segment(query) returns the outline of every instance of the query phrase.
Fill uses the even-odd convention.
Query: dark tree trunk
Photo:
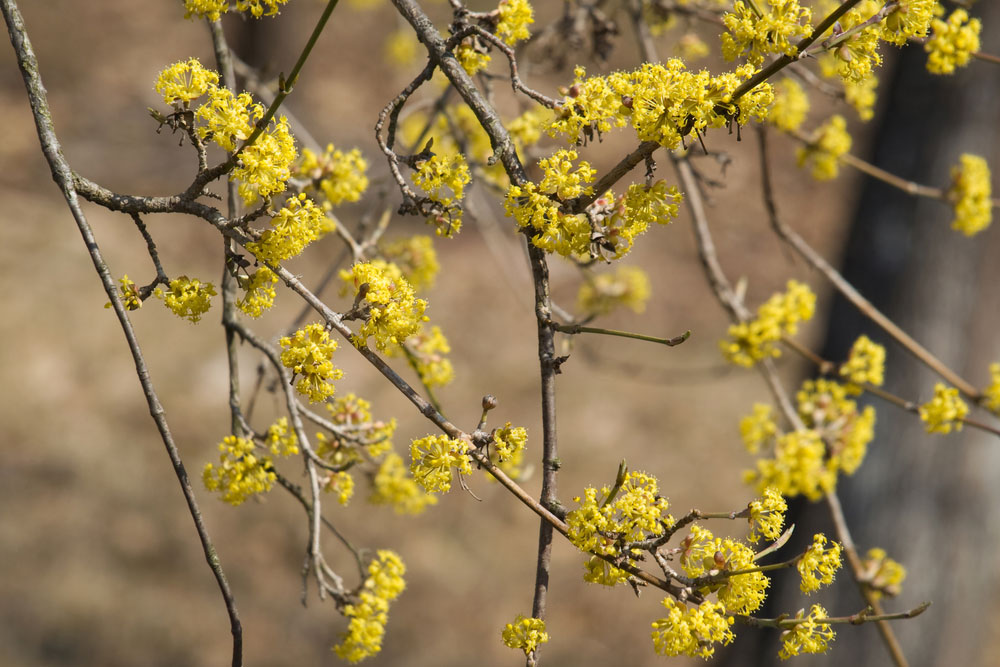
[[[927,435],[919,419],[878,400],[876,436],[863,467],[852,477],[840,479],[838,490],[860,554],[879,545],[907,567],[902,596],[886,601],[887,611],[901,611],[929,599],[934,605],[919,618],[892,624],[911,665],[997,665],[997,595],[1000,582],[1000,439],[968,428],[952,436]],[[912,197],[869,178],[861,193],[843,264],[844,275],[898,324],[974,385],[986,386],[989,362],[1000,361],[1000,311],[996,287],[1000,276],[1000,231],[997,224],[972,240],[950,229],[951,209],[940,202]],[[1000,67],[976,61],[953,78],[928,74],[922,49],[912,45],[901,52],[893,76],[880,87],[887,102],[873,149],[873,162],[891,172],[920,183],[946,186],[961,152],[984,156],[995,171],[1000,164]],[[912,400],[927,401],[939,379],[839,298],[833,304],[824,357],[841,360],[855,338],[863,332],[887,346],[887,390]],[[833,588],[807,597],[800,593],[796,576],[775,576],[766,615],[793,612],[819,601],[835,616],[860,611],[864,606],[846,566]],[[892,664],[874,626],[838,627],[838,638],[827,657],[802,659],[810,665],[884,665]],[[731,665],[778,664],[779,633],[746,631],[722,657]],[[782,550],[790,554],[806,545],[817,530],[832,533],[825,503],[795,503],[789,519],[797,525],[794,543]],[[1000,53],[1000,2],[978,2],[973,13],[983,19],[983,52]]]

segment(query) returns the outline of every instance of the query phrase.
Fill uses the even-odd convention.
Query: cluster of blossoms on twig
[[[979,49],[980,23],[961,8],[947,18],[936,0],[818,1],[804,7],[798,0],[741,0],[698,3],[722,24],[721,53],[727,61],[742,61],[723,73],[692,69],[681,57],[595,77],[579,66],[557,101],[526,88],[518,76],[515,46],[529,39],[535,13],[529,0],[502,0],[492,12],[471,12],[456,0],[449,55],[487,87],[492,56],[501,51],[509,63],[511,85],[535,103],[506,124],[505,146],[470,103],[448,103],[443,95],[433,112],[398,116],[412,89],[384,109],[377,137],[404,196],[401,212],[422,214],[439,237],[451,238],[462,229],[466,193],[474,178],[504,194],[503,209],[535,250],[564,257],[586,271],[576,302],[582,317],[561,328],[549,320],[539,328],[564,332],[623,306],[641,313],[650,294],[650,279],[637,267],[616,267],[615,272],[594,276],[589,265],[624,258],[649,226],[670,224],[684,198],[677,187],[653,176],[652,149],[664,148],[679,156],[714,130],[766,122],[802,141],[797,160],[819,180],[833,179],[851,154],[847,119],[836,113],[808,134],[799,132],[811,111],[804,57],[816,56],[819,72],[864,121],[873,116],[882,44],[924,43],[929,71],[943,75],[967,64]],[[438,266],[431,237],[415,236],[383,244],[380,230],[359,243],[333,215],[334,207],[359,200],[368,187],[367,162],[358,149],[297,150],[288,119],[219,83],[221,76],[192,58],[163,69],[154,86],[172,113],[152,112],[161,125],[184,134],[198,153],[199,169],[189,199],[205,196],[207,183],[227,175],[250,212],[216,225],[250,255],[227,251],[226,268],[241,292],[231,304],[254,319],[273,306],[279,281],[299,285],[282,266],[324,235],[337,231],[351,251],[353,264],[338,273],[349,308],[279,338],[275,350],[232,321],[226,325],[270,356],[286,392],[288,413],[257,434],[240,414],[219,447],[219,462],[205,464],[203,485],[234,506],[282,484],[300,499],[317,531],[321,491],[345,506],[354,498],[359,471],[371,482],[370,503],[417,515],[472,473],[477,465],[505,483],[527,477],[527,431],[508,422],[486,433],[487,399],[480,425],[468,434],[449,427],[431,391],[454,379],[449,342],[439,326],[428,326],[427,301],[417,295],[432,285]],[[792,404],[784,400],[784,429],[767,405],[757,404],[739,426],[746,447],[759,458],[745,477],[762,496],[737,513],[672,517],[656,476],[622,468],[613,486],[587,487],[570,510],[550,519],[586,557],[583,579],[591,584],[640,586],[654,582],[667,592],[664,617],[652,622],[652,645],[658,654],[712,657],[717,645],[732,642],[735,620],[751,619],[765,601],[771,570],[796,567],[804,594],[831,583],[846,548],[818,533],[805,551],[784,563],[760,564],[784,545],[785,497],[833,495],[839,475],[857,471],[874,436],[875,411],[854,400],[865,392],[883,394],[885,348],[862,335],[840,366],[818,359],[824,376],[804,381]],[[378,353],[406,359],[431,399],[423,409],[446,433],[411,440],[408,463],[393,450],[394,420],[374,420],[369,403],[353,394],[333,398],[343,373],[334,363],[334,328],[371,359]],[[379,550],[366,564],[356,551],[362,583],[350,592],[324,562],[313,531],[309,556],[323,594],[330,591],[349,624],[334,652],[353,663],[380,652],[390,603],[405,589],[403,561],[393,551]],[[720,346],[727,361],[745,367],[768,365],[816,310],[816,296],[808,286],[791,280],[748,319],[739,304],[729,304],[739,317]],[[963,153],[947,190],[922,189],[954,206],[953,228],[971,236],[990,225],[993,205],[989,167],[982,157]],[[215,286],[184,276],[170,280],[157,263],[157,279],[143,288],[125,276],[118,281],[123,304],[133,311],[151,294],[179,316],[197,323],[210,307]],[[646,179],[612,191],[622,174],[603,176],[580,152],[612,129],[628,127],[642,144],[628,170],[645,160]],[[783,629],[781,657],[825,651],[834,637],[833,620],[819,604],[805,612],[753,622]],[[969,411],[958,390],[938,383],[933,399],[921,406],[907,404],[936,433],[961,429]],[[873,599],[898,593],[906,571],[880,549],[871,549],[855,577]],[[257,18],[276,15],[287,0],[185,0],[186,15],[215,21],[233,9]],[[520,616],[501,632],[503,643],[532,657],[548,637],[543,619]],[[537,146],[544,134],[566,145],[539,159],[533,181],[499,158],[505,149],[517,155]],[[300,454],[306,463],[313,497],[282,476],[274,462]],[[751,529],[746,540],[716,536],[698,520],[747,518]],[[670,29],[673,8],[652,1],[638,3],[641,16],[656,17],[654,34]],[[995,364],[979,404],[1000,413],[1000,364]],[[429,65],[411,86],[428,82],[444,56],[432,54]],[[207,151],[211,143],[226,153],[226,162],[209,169]],[[397,135],[420,152],[404,156],[393,149]],[[641,568],[652,558],[665,579],[655,579]],[[776,80],[773,73],[794,62],[797,74]],[[680,47],[689,54],[708,49],[697,39]],[[415,48],[397,41],[392,51],[400,58]],[[301,423],[303,417],[321,429],[310,439]],[[398,170],[403,163],[411,170],[410,185]],[[390,136],[383,141],[381,126],[387,117]]]

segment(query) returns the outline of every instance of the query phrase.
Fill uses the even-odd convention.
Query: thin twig
[[[197,531],[204,555],[212,571],[225,603],[233,637],[232,666],[242,666],[242,628],[234,598],[217,553],[207,531],[184,465],[169,429],[164,410],[155,390],[139,344],[108,267],[101,253],[92,229],[81,208],[74,184],[74,175],[62,152],[54,127],[45,89],[41,80],[38,63],[26,31],[23,20],[15,0],[0,0],[0,5],[25,84],[43,154],[48,162],[54,179],[65,198],[124,333],[148,407],[169,457]]]
[[[863,296],[832,266],[797,233],[781,220],[777,212],[773,193],[767,149],[766,130],[762,129],[759,134],[760,140],[760,163],[765,204],[775,233],[803,257],[808,264],[824,275],[837,290],[864,315],[881,328],[917,359],[973,400],[978,401],[982,398],[981,392],[961,377],[904,331]]]

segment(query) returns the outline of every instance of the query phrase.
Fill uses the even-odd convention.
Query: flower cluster
[[[739,66],[735,71],[715,76],[706,71],[692,72],[680,59],[671,59],[664,63],[645,63],[640,69],[630,72],[616,72],[604,77],[585,78],[583,67],[575,70],[576,79],[555,118],[548,126],[550,136],[563,135],[569,143],[579,143],[583,137],[590,137],[631,123],[641,141],[654,141],[670,149],[679,147],[687,134],[725,126],[732,121],[745,125],[751,118],[764,119],[767,115],[767,109],[773,100],[773,93],[769,84],[761,84],[741,97],[738,104],[732,98],[737,88],[757,72],[753,64]]]
[[[507,623],[502,633],[502,641],[508,647],[514,649],[522,649],[526,655],[536,650],[539,645],[548,642],[549,638],[548,634],[545,630],[545,621],[532,617],[526,618],[519,613],[513,624]]]
[[[830,32],[824,34],[824,39],[834,38],[838,44],[820,60],[820,66],[824,76],[838,76],[847,81],[859,82],[871,76],[874,69],[882,64],[882,57],[878,50],[882,27],[881,23],[872,24],[868,21],[883,8],[884,3],[873,0],[862,0],[839,19],[839,24],[832,27]],[[822,6],[826,9],[833,9],[838,3],[829,0]]]
[[[669,505],[666,499],[658,495],[658,483],[655,477],[642,472],[635,471],[627,474],[620,486],[614,489],[605,486],[599,491],[591,487],[586,488],[583,496],[574,499],[580,506],[567,514],[568,538],[579,550],[606,555],[622,555],[625,544],[661,534],[673,524],[673,518],[666,512]]]
[[[901,592],[901,585],[906,576],[906,570],[900,563],[888,557],[886,551],[880,548],[872,548],[867,553],[862,565],[862,575],[861,579],[870,589],[871,595],[876,599],[881,598],[883,594],[894,596]]]
[[[755,568],[754,551],[743,543],[729,538],[717,538],[707,529],[694,523],[690,533],[681,543],[681,566],[689,577],[715,576],[727,572],[739,572]],[[764,601],[770,581],[764,573],[756,571],[715,579],[698,590],[705,596],[715,591],[718,600],[727,612],[733,614],[749,614],[760,608]]]
[[[812,176],[817,180],[829,180],[835,178],[838,174],[838,163],[841,156],[849,152],[852,142],[850,134],[846,131],[846,121],[841,115],[834,115],[826,123],[816,130],[807,144],[798,149],[797,154],[799,166],[803,166],[810,162],[812,167]]]
[[[230,11],[231,0],[185,0],[185,19],[194,16],[201,18],[206,18],[211,21],[218,21],[221,15]],[[273,16],[279,13],[280,5],[286,4],[289,0],[235,0],[235,10],[239,12],[249,12],[255,19],[264,16]]]
[[[756,403],[753,407],[753,413],[741,419],[740,424],[741,437],[749,453],[754,454],[758,453],[762,446],[772,446],[779,433],[778,428],[771,416],[772,406],[765,404]]]
[[[428,330],[422,327],[404,343],[405,351],[402,346],[393,346],[386,349],[386,353],[390,356],[396,356],[401,352],[405,354],[424,385],[429,387],[444,386],[450,383],[454,378],[454,370],[451,360],[446,357],[451,351],[450,345],[439,326],[435,325]]]
[[[562,202],[593,191],[588,184],[592,181],[596,172],[586,161],[582,161],[574,171],[572,163],[578,156],[575,150],[560,150],[555,154],[538,162],[543,171],[543,177],[540,183],[529,182],[521,186],[511,186],[508,190],[504,205],[506,214],[515,220],[519,228],[529,228],[534,231],[532,242],[536,247],[568,257],[574,255],[584,256],[589,254],[591,228],[586,216],[582,214],[569,214],[562,211],[560,206]]]
[[[962,154],[959,165],[952,168],[951,174],[953,183],[948,193],[949,199],[953,202],[955,217],[951,225],[953,229],[963,232],[967,236],[972,236],[990,225],[992,217],[991,184],[991,173],[986,160],[981,157],[969,154]]]
[[[967,404],[960,398],[958,389],[949,387],[939,382],[935,386],[935,395],[930,401],[919,408],[920,417],[926,424],[926,432],[948,434],[954,429],[961,430],[963,425],[962,419],[967,415],[969,410]]]
[[[528,26],[534,23],[533,9],[528,0],[501,0],[498,9],[499,19],[496,30],[496,35],[509,46],[513,46],[519,41],[530,39]]]
[[[416,291],[432,287],[437,274],[440,268],[432,238],[424,235],[416,235],[411,237],[403,238],[388,244],[382,250],[382,255],[389,261],[399,267],[404,277]]]
[[[511,461],[523,451],[527,442],[527,433],[525,428],[521,427],[512,427],[510,422],[506,422],[505,426],[494,430],[492,434],[492,438],[497,456],[500,462],[507,462]]]
[[[895,5],[886,16],[882,25],[881,38],[898,46],[903,46],[909,39],[926,37],[934,15],[934,11],[939,5],[937,0],[897,0]]]
[[[339,657],[350,662],[357,662],[380,652],[388,617],[389,603],[395,599],[402,593],[406,586],[403,576],[406,570],[404,563],[395,552],[388,550],[379,550],[375,559],[368,565],[368,575],[362,587],[357,604],[348,604],[343,611],[344,615],[350,619],[348,630],[342,637],[341,643],[335,646],[334,650]]]
[[[410,470],[413,477],[427,492],[436,492],[445,493],[450,491],[452,479],[452,468],[460,474],[471,474],[471,460],[468,453],[470,444],[464,440],[452,439],[445,435],[429,436],[412,441]]]
[[[652,637],[656,654],[667,656],[679,656],[683,655],[708,659],[714,655],[714,643],[728,644],[735,639],[730,627],[734,622],[734,617],[727,615],[725,605],[719,602],[704,601],[699,606],[689,608],[673,599],[668,597],[661,602],[667,610],[667,616],[652,623]]]
[[[160,73],[154,86],[156,91],[163,96],[165,104],[177,106],[186,110],[192,101],[204,95],[218,84],[219,76],[216,72],[205,69],[197,58],[192,58],[187,61],[180,61],[167,68]]]
[[[261,266],[253,274],[246,277],[240,276],[239,285],[244,290],[244,294],[236,303],[237,307],[248,316],[254,318],[260,317],[264,311],[272,307],[276,296],[274,285],[278,282],[278,276],[265,266]]]
[[[282,417],[278,419],[269,427],[265,436],[265,444],[272,454],[277,456],[288,457],[299,453],[298,442],[298,438],[294,430],[290,428],[287,417]]]
[[[311,402],[321,402],[333,395],[335,391],[332,381],[343,377],[343,372],[332,365],[332,356],[337,347],[336,341],[331,340],[325,327],[319,323],[312,323],[297,331],[290,337],[282,337],[279,341],[282,348],[281,361],[284,366],[292,370],[299,379],[295,386],[298,392],[308,397]]]
[[[984,397],[983,404],[986,408],[997,414],[1000,414],[1000,363],[994,363],[989,366],[989,370],[991,377],[991,382],[982,392]]]
[[[346,467],[362,461],[361,448],[371,460],[378,460],[392,450],[391,440],[396,428],[396,420],[391,418],[388,422],[372,418],[370,402],[352,393],[325,404],[329,419],[336,429],[329,435],[318,432],[317,437],[316,453],[333,467]]]
[[[958,8],[946,20],[934,19],[931,24],[932,34],[925,44],[925,49],[929,54],[927,64],[928,71],[937,74],[952,74],[957,67],[963,67],[967,65],[972,55],[980,50],[980,41],[981,21],[977,19],[970,19],[966,9]]]
[[[368,501],[377,505],[391,505],[396,514],[416,515],[422,513],[427,507],[438,503],[437,496],[425,492],[410,475],[409,471],[402,458],[394,452],[390,452],[383,459],[372,481],[372,490]]]
[[[667,224],[676,216],[682,196],[675,186],[668,186],[662,179],[650,185],[632,184],[624,197],[618,199],[610,192],[595,200],[584,214],[570,214],[562,210],[562,205],[578,197],[593,193],[590,184],[597,172],[584,160],[574,170],[573,163],[579,156],[574,150],[561,150],[553,155],[538,162],[544,174],[540,183],[529,182],[521,186],[511,186],[508,190],[504,206],[507,215],[514,218],[519,227],[533,230],[532,242],[536,247],[568,257],[591,258],[607,253],[615,260],[631,251],[634,238],[645,231],[651,223]]]
[[[828,649],[829,642],[835,638],[836,634],[831,625],[822,621],[828,618],[828,613],[821,605],[813,604],[808,615],[804,615],[804,610],[800,610],[795,618],[798,622],[789,629],[783,632],[781,636],[782,646],[779,656],[783,659],[807,653],[825,653]]]
[[[271,457],[258,455],[253,440],[230,434],[219,444],[220,464],[206,463],[203,472],[203,483],[208,491],[219,491],[223,501],[238,506],[251,496],[269,491],[277,478],[273,470]],[[292,456],[299,452],[297,435],[289,429],[287,418],[280,418],[267,431],[264,444],[273,455],[284,457]]]
[[[335,148],[333,144],[328,144],[323,154],[318,155],[308,148],[303,149],[301,159],[296,168],[296,174],[300,177],[308,179],[311,186],[324,195],[324,208],[336,206],[344,202],[357,202],[370,184],[366,174],[368,164],[357,148],[344,152]]]
[[[121,300],[125,309],[130,311],[140,309],[143,303],[139,289],[135,282],[133,281],[125,274],[119,281],[120,283],[119,292]],[[111,308],[111,302],[105,304],[105,308]]]
[[[748,504],[750,531],[747,540],[755,543],[762,537],[771,540],[776,540],[781,534],[781,530],[784,523],[784,515],[787,510],[787,503],[778,490],[772,487],[768,487],[764,491],[762,498],[752,501]]]
[[[885,348],[873,342],[866,336],[862,335],[855,342],[850,351],[848,359],[839,369],[839,373],[848,383],[848,391],[852,393],[860,393],[860,385],[869,384],[880,387],[884,382]]]
[[[178,278],[170,281],[168,291],[158,287],[153,291],[153,295],[164,300],[164,305],[179,317],[187,319],[193,323],[200,322],[201,316],[210,310],[211,297],[217,295],[214,286],[210,283],[203,283],[196,279],[189,279],[186,275]]]
[[[853,474],[864,460],[868,445],[874,436],[875,411],[870,405],[859,411],[856,401],[849,399],[849,387],[827,379],[805,381],[797,394],[798,412],[805,429],[782,434],[772,419],[770,406],[756,404],[752,415],[744,418],[740,424],[741,435],[748,450],[755,455],[763,449],[770,455],[756,461],[756,470],[745,472],[745,481],[756,485],[761,492],[773,485],[781,494],[790,497],[801,494],[814,501],[835,487],[838,472]]]
[[[777,438],[771,457],[758,459],[755,471],[747,471],[744,475],[745,480],[760,490],[772,486],[780,490],[783,495],[791,497],[801,494],[812,500],[818,500],[823,494],[832,490],[836,482],[836,473],[824,461],[825,443],[815,430],[803,430],[783,434]]]
[[[628,582],[631,575],[628,571],[618,568],[611,564],[606,560],[598,556],[591,556],[585,564],[584,581],[590,583],[611,587]]]
[[[462,222],[462,210],[460,202],[464,195],[464,189],[471,179],[468,164],[463,154],[456,153],[449,155],[434,155],[417,163],[417,169],[413,176],[413,181],[439,209],[428,221],[435,226],[438,235],[450,238],[460,230]]]
[[[799,129],[806,118],[810,108],[809,98],[798,81],[789,77],[785,77],[774,86],[774,103],[766,120],[785,132],[793,132]]]
[[[401,344],[420,329],[421,323],[426,320],[424,314],[427,304],[425,300],[416,298],[413,288],[396,265],[382,260],[373,260],[369,262],[355,264],[350,270],[341,270],[340,277],[345,284],[344,292],[351,291],[357,299],[365,285],[361,302],[366,311],[365,322],[355,340],[358,346],[364,345],[369,337],[374,337],[376,348],[383,352],[388,346]]]
[[[302,193],[297,196],[289,198],[282,209],[272,216],[270,222],[271,228],[262,231],[258,240],[246,244],[247,249],[260,259],[274,265],[298,255],[313,241],[320,237],[329,224],[329,220],[321,208],[316,205]]]
[[[166,102],[179,110],[187,110],[195,99],[205,96],[207,100],[194,111],[194,118],[199,124],[195,129],[201,141],[211,140],[228,153],[239,150],[238,159],[230,174],[230,180],[239,180],[239,193],[247,205],[252,205],[262,198],[266,199],[285,190],[287,181],[291,175],[290,166],[297,154],[293,138],[290,133],[287,119],[283,117],[270,123],[249,146],[237,146],[249,138],[265,113],[264,106],[254,102],[248,93],[235,94],[228,89],[218,87],[218,74],[205,69],[196,58],[174,64],[161,72],[155,86]],[[257,0],[253,0],[252,5],[259,6]],[[223,3],[223,11],[229,3]]]
[[[835,573],[841,566],[841,547],[838,543],[834,543],[828,548],[824,548],[828,541],[823,534],[815,534],[813,543],[799,559],[796,566],[801,577],[800,589],[805,593],[810,593],[819,589],[821,585],[828,585],[832,583]]]
[[[801,7],[797,0],[764,0],[758,3],[737,0],[734,4],[733,12],[723,15],[723,23],[727,31],[722,36],[722,54],[728,60],[733,60],[746,54],[747,60],[758,67],[766,55],[776,53],[794,56],[798,53],[792,39],[806,37],[812,32],[810,8]]]
[[[203,471],[203,483],[209,491],[222,491],[222,500],[235,506],[239,505],[252,495],[268,492],[277,478],[271,467],[271,460],[267,457],[258,457],[255,453],[255,447],[253,441],[230,434],[219,444],[220,456],[220,463],[219,467],[207,462]]]
[[[780,349],[775,345],[783,335],[796,335],[798,322],[810,319],[814,313],[816,296],[807,285],[791,280],[787,284],[786,292],[772,295],[769,300],[759,307],[756,319],[731,325],[728,331],[730,338],[719,343],[724,356],[731,363],[746,367],[751,367],[763,359],[780,356]]]
[[[874,437],[875,410],[871,405],[859,411],[856,401],[847,398],[852,392],[850,386],[824,379],[805,381],[797,394],[798,412],[806,427],[817,431],[826,443],[829,468],[849,475],[854,473],[865,457],[868,445]]]
[[[608,314],[618,307],[626,307],[637,313],[643,312],[651,291],[649,278],[643,270],[636,267],[620,267],[613,273],[605,273],[589,277],[579,290],[577,301],[579,310],[588,317]]]
[[[268,199],[273,195],[284,191],[291,174],[290,166],[298,155],[289,128],[287,118],[282,116],[259,135],[255,142],[242,150],[229,180],[240,180],[238,190],[245,204],[253,205],[261,198]]]

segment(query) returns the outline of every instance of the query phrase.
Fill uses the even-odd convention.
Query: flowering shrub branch
[[[338,2],[328,1],[291,71],[265,106],[236,88],[236,70],[249,74],[227,45],[219,16],[230,11],[273,17],[287,0],[185,0],[186,17],[204,17],[210,28],[218,73],[193,58],[164,68],[154,86],[171,112],[151,110],[153,118],[192,145],[198,165],[190,185],[176,195],[147,197],[116,193],[74,172],[59,147],[36,60],[14,0],[0,0],[28,93],[44,155],[77,224],[133,355],[142,388],[227,608],[233,637],[233,665],[242,664],[242,630],[232,594],[203,522],[128,316],[151,297],[194,324],[210,309],[216,286],[188,276],[171,276],[142,217],[154,213],[184,214],[209,223],[223,239],[222,322],[226,336],[231,430],[203,471],[204,486],[232,506],[282,487],[303,507],[309,529],[304,584],[311,580],[321,601],[329,597],[348,625],[333,651],[352,663],[381,651],[390,605],[405,589],[406,566],[395,551],[357,548],[322,511],[327,498],[344,507],[356,496],[356,476],[370,482],[369,503],[391,505],[398,514],[419,514],[457,485],[471,494],[473,467],[484,471],[540,518],[530,617],[519,614],[501,631],[502,642],[536,666],[551,632],[546,628],[554,535],[558,532],[582,553],[586,583],[661,589],[665,616],[652,622],[652,648],[657,654],[708,657],[734,639],[733,625],[782,629],[781,657],[828,651],[835,625],[875,622],[895,665],[907,660],[888,622],[917,617],[928,605],[888,614],[880,601],[899,592],[906,570],[877,547],[861,558],[839,505],[837,480],[858,470],[874,435],[875,410],[854,400],[866,391],[920,417],[929,433],[946,434],[966,424],[1000,435],[1000,430],[970,416],[963,396],[984,409],[1000,414],[1000,363],[990,367],[991,385],[979,391],[877,310],[778,215],[764,122],[801,140],[799,159],[820,181],[835,177],[842,162],[913,194],[952,203],[955,229],[971,237],[992,222],[990,169],[982,157],[963,154],[947,190],[911,183],[852,156],[846,119],[834,115],[809,136],[799,130],[810,104],[802,83],[853,105],[863,119],[870,116],[881,43],[924,45],[931,73],[946,74],[979,58],[979,23],[961,9],[946,20],[936,0],[820,2],[821,20],[796,0],[676,3],[663,0],[627,2],[643,63],[637,70],[592,77],[577,66],[573,83],[554,98],[525,85],[517,65],[536,44],[555,50],[585,24],[596,56],[608,55],[617,27],[597,6],[581,2],[565,11],[573,18],[530,38],[535,11],[528,0],[504,0],[491,12],[474,12],[452,0],[451,35],[445,37],[415,0],[390,0],[427,52],[428,62],[378,114],[374,136],[400,197],[399,214],[423,216],[441,240],[455,237],[467,215],[466,188],[491,187],[525,244],[532,282],[540,387],[542,487],[538,499],[525,490],[527,430],[511,421],[487,429],[498,400],[486,395],[478,424],[467,430],[450,421],[434,390],[454,378],[449,342],[421,293],[439,270],[430,236],[384,243],[393,205],[387,195],[378,218],[350,227],[335,207],[359,200],[369,186],[368,163],[358,151],[310,143],[299,155],[288,116],[278,115]],[[690,215],[705,279],[733,322],[719,348],[727,362],[759,370],[779,410],[760,403],[739,425],[744,444],[757,460],[744,476],[760,495],[741,510],[673,516],[656,476],[621,463],[613,484],[585,488],[569,502],[557,493],[562,456],[557,437],[555,379],[571,356],[556,354],[558,335],[598,334],[676,347],[692,333],[666,338],[590,325],[622,305],[641,313],[651,291],[650,279],[635,266],[597,275],[592,267],[624,258],[648,229],[670,224],[684,203]],[[740,133],[746,124],[757,127],[764,202],[773,230],[855,306],[943,379],[923,406],[884,391],[885,349],[862,336],[842,363],[822,358],[794,337],[816,310],[816,294],[794,279],[753,312],[728,277],[715,249],[703,188],[713,184],[691,166],[695,153],[718,128]],[[369,401],[341,391],[340,355],[358,353],[441,432],[411,439],[408,463],[392,444],[396,420],[374,418]],[[831,583],[845,558],[866,608],[849,616],[832,616],[820,605],[774,618],[758,617],[772,573],[796,568],[805,595]],[[155,274],[146,285],[112,277],[78,199],[129,215],[145,243]],[[722,55],[740,63],[720,74],[691,69],[682,58],[659,59],[654,36],[678,13],[722,31]],[[240,390],[238,347],[243,342],[262,354],[281,388],[285,413],[265,429],[253,427],[257,393]],[[837,540],[818,533],[805,551],[777,562],[763,562],[784,547],[794,527],[783,528],[788,497],[826,501]],[[345,249],[314,291],[284,265],[328,233],[338,237]],[[273,344],[246,324],[273,306],[280,286],[306,304],[292,327]],[[630,126],[639,144],[603,174],[581,155],[587,144]],[[504,54],[513,95],[538,106],[509,121],[497,110],[489,67],[494,50]],[[585,273],[574,314],[552,302],[549,262],[565,260]],[[816,364],[821,374],[792,393],[779,378],[773,361],[789,348]],[[404,108],[439,73],[447,82],[429,117],[404,116]],[[324,525],[357,564],[356,582],[336,571],[323,550]],[[521,159],[544,135],[567,144],[536,162],[539,176]],[[708,522],[747,520],[747,538],[714,535]],[[209,185],[226,176],[226,212],[204,202]],[[681,186],[656,178],[656,151],[663,148]],[[301,457],[306,482],[300,485],[278,468],[290,457]],[[318,295],[337,279],[344,306],[337,311]],[[618,195],[612,190],[641,164],[645,172]],[[416,378],[410,383],[391,364],[402,359]],[[217,165],[208,160],[212,144],[227,154]],[[839,88],[809,70],[809,59]]]

